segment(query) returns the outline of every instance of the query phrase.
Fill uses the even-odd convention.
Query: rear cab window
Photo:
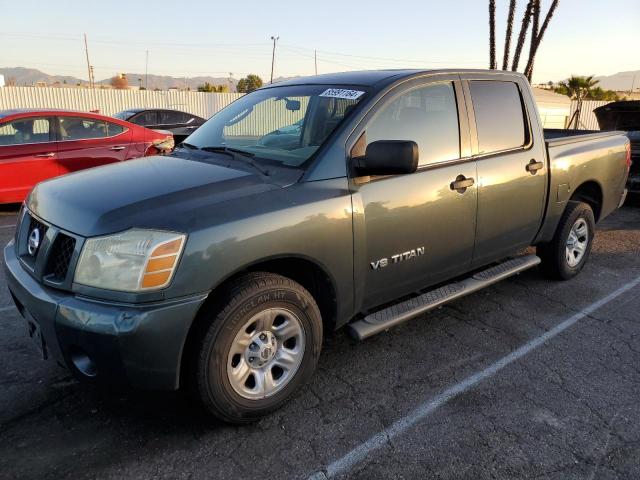
[[[478,140],[478,154],[488,154],[508,150],[523,148],[527,142],[527,132],[522,98],[517,84],[509,81],[479,80],[471,80],[469,84],[475,116],[476,127]]]

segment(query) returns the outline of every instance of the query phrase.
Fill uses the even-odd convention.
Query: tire
[[[194,379],[195,393],[207,411],[224,421],[232,423],[247,423],[258,420],[283,405],[313,375],[321,350],[323,330],[321,315],[315,300],[307,290],[289,278],[269,273],[251,273],[240,278],[230,285],[218,306],[202,313],[206,316],[200,339],[194,351]]]
[[[586,203],[574,201],[570,201],[562,216],[554,236],[551,242],[537,247],[537,252],[541,259],[541,269],[548,277],[560,280],[568,280],[576,276],[583,268],[586,263],[590,253],[595,232],[595,222],[592,208]]]

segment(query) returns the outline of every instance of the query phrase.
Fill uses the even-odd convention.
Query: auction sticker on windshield
[[[334,88],[329,88],[319,95],[321,97],[339,98],[353,100],[357,99],[366,92],[363,91]]]

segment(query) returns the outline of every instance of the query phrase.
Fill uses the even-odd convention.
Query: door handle
[[[465,192],[467,188],[473,186],[475,182],[473,178],[467,178],[463,175],[458,175],[454,181],[450,185],[451,190],[454,190],[461,194]]]
[[[111,147],[110,150],[116,151],[120,151],[126,148],[124,147],[126,146],[113,146],[115,147]]]
[[[537,171],[543,168],[544,164],[541,162],[536,162],[533,158],[526,166],[526,170],[533,175],[535,175]]]
[[[40,154],[35,155],[36,158],[50,158],[55,156],[55,153],[51,152],[48,153]]]

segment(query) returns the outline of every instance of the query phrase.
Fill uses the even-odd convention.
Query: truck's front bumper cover
[[[189,329],[200,307],[207,297],[205,293],[184,298],[138,305],[107,302],[82,297],[43,286],[24,270],[15,253],[13,240],[4,248],[4,264],[8,286],[17,307],[22,315],[37,323],[48,353],[79,376],[119,383],[125,383],[138,388],[170,390],[178,388],[179,384],[181,356]],[[77,368],[79,358],[92,362],[91,375]]]

